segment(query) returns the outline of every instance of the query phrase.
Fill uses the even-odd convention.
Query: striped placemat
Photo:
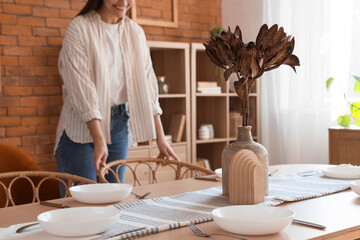
[[[198,191],[188,192],[173,196],[149,199],[132,202],[116,204],[115,207],[121,210],[120,221],[111,229],[103,234],[107,234],[145,227],[147,229],[119,236],[115,239],[131,239],[167,230],[183,227],[190,223],[198,223],[212,221],[211,211],[216,208],[230,205],[229,199],[223,196],[221,187],[215,187]],[[269,194],[261,205],[276,206],[288,201],[295,201],[317,197],[341,191],[349,188],[349,180],[330,179],[326,178],[321,175],[304,177],[296,175],[286,175],[269,177]]]

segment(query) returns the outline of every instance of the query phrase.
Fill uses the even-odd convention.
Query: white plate
[[[351,182],[350,181],[350,186],[352,191],[353,191],[359,195],[360,195],[360,180],[355,180]]]
[[[212,211],[212,215],[216,224],[221,228],[226,231],[231,232],[236,234],[251,235],[265,235],[277,233],[281,231],[285,228],[290,225],[293,219],[294,213],[290,210],[284,208],[254,205],[234,205],[230,206],[218,208]]]
[[[356,179],[360,178],[360,168],[359,166],[345,165],[340,165],[336,166],[330,167],[324,170],[323,171],[324,175],[331,178],[348,179]]]
[[[42,213],[37,217],[41,227],[47,232],[53,235],[65,237],[76,237],[92,235],[102,232],[115,225],[119,219],[120,213],[115,207],[111,206],[107,207],[78,207],[54,210]]]
[[[222,168],[219,168],[215,170],[215,174],[220,178],[222,178]]]
[[[80,202],[94,204],[101,204],[121,201],[127,198],[130,194],[132,190],[133,186],[128,184],[114,183],[99,183],[95,184],[89,184],[74,186],[69,189],[71,194],[74,199]]]

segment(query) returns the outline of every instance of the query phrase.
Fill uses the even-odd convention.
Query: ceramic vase
[[[229,196],[229,169],[230,163],[235,153],[240,150],[245,149],[250,150],[255,153],[261,164],[263,168],[264,172],[264,186],[265,196],[268,192],[268,155],[267,151],[264,146],[254,141],[253,142],[251,131],[251,126],[238,126],[238,133],[237,140],[233,143],[226,146],[222,153],[222,188],[224,196]]]

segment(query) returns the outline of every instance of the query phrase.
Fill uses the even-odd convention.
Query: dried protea
[[[209,41],[204,44],[207,54],[213,63],[218,66],[225,69],[224,76],[226,81],[233,72],[237,75],[238,81],[233,82],[235,89],[242,102],[241,112],[243,117],[243,125],[248,126],[249,104],[249,94],[256,80],[266,71],[275,69],[284,64],[291,66],[296,71],[295,66],[300,66],[298,57],[292,54],[295,44],[295,40],[291,36],[287,36],[282,27],[278,29],[278,25],[274,25],[269,29],[265,23],[260,29],[255,43],[251,42],[244,44],[242,40],[242,35],[239,26],[236,26],[235,30],[232,34],[230,28],[214,38],[211,37]]]

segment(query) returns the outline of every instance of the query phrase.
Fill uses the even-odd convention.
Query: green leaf
[[[326,89],[329,89],[332,84],[334,80],[334,79],[335,78],[331,77],[327,79],[326,84]]]
[[[350,107],[351,114],[355,120],[358,120],[360,117],[360,102],[355,102],[351,104]]]
[[[221,27],[217,27],[213,29],[212,28],[211,32],[210,32],[212,37],[214,38],[218,35],[221,34],[224,30],[225,32],[225,29]]]
[[[353,75],[353,76],[356,81],[355,82],[354,89],[357,94],[360,90],[360,77],[358,76]]]
[[[349,127],[350,123],[350,116],[348,115],[341,115],[343,116],[339,116],[337,120],[338,124],[339,125],[343,127]]]
[[[357,120],[355,124],[358,126],[360,126],[360,120],[358,120],[358,122]]]

